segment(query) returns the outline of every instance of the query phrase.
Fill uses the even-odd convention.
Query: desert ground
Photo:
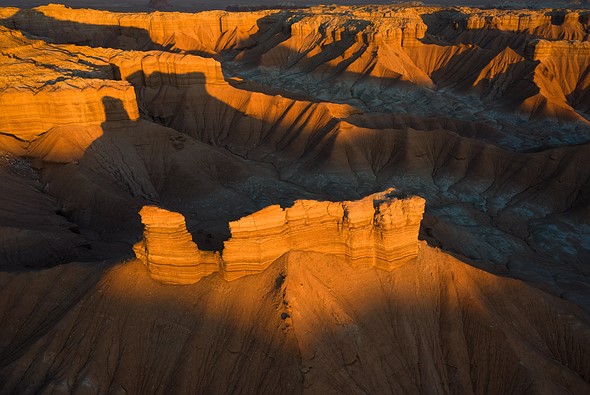
[[[558,2],[532,8],[443,5],[315,5],[231,12],[198,2],[173,2],[157,12],[144,1],[44,3],[0,1],[0,394],[74,393],[415,394],[590,394],[590,12],[582,1],[566,9]]]

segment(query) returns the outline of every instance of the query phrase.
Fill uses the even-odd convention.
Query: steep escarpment
[[[567,40],[587,41],[587,17],[576,13],[555,13],[551,16],[531,11],[526,13],[465,10],[461,12],[421,8],[364,12],[357,10],[344,14],[341,9],[326,9],[321,16],[310,13],[284,20],[289,29],[281,43],[269,50],[264,44],[243,51],[235,60],[255,62],[255,69],[240,70],[237,66],[233,72],[256,80],[306,92],[321,97],[336,96],[340,99],[378,111],[398,110],[404,101],[413,103],[403,110],[436,114],[438,104],[433,106],[429,91],[421,88],[433,87],[482,95],[477,117],[484,117],[489,109],[515,110],[531,119],[555,119],[560,125],[572,121],[586,122],[585,108],[570,93],[575,90],[586,92],[587,85],[584,80],[588,66],[583,51],[562,51],[560,65],[525,57],[540,37],[546,40],[562,40],[567,47]],[[471,111],[452,95],[444,99],[454,103],[451,109],[440,109],[440,113],[463,113]],[[478,90],[483,73],[490,84],[495,86],[493,100],[488,89]],[[490,115],[490,121],[498,123],[498,114]],[[302,70],[308,83],[300,84]],[[501,55],[514,50],[518,57],[511,55]],[[504,123],[516,122],[503,116]],[[276,75],[268,71],[281,70]],[[558,78],[568,78],[567,84]]]
[[[369,196],[359,201],[338,203],[306,201],[296,201],[293,206],[283,210],[277,206],[271,206],[261,211],[231,223],[230,228],[232,236],[224,245],[222,264],[225,278],[234,279],[249,274],[260,272],[286,252],[293,250],[323,253],[344,257],[353,264],[374,266],[388,271],[415,258],[418,251],[417,237],[424,206],[424,200],[418,197],[400,200],[387,197],[391,190],[386,192]]]
[[[182,284],[196,283],[202,278],[219,270],[219,258],[218,254],[199,250],[197,245],[192,240],[191,235],[187,232],[185,220],[181,214],[168,211],[152,206],[144,206],[140,212],[144,228],[144,239],[134,246],[135,255],[148,267],[151,277],[163,283]]]
[[[2,60],[0,67],[0,130],[5,138],[10,137],[19,142],[32,142],[51,129],[70,128],[76,125],[81,129],[89,130],[108,124],[109,128],[129,127],[129,121],[136,121],[139,117],[138,105],[132,85],[124,81],[114,81],[111,65],[106,61],[113,51],[53,47],[40,40],[32,40],[15,31],[0,27],[0,56]]]
[[[86,126],[97,126],[108,120],[114,124],[118,121],[136,120],[139,116],[133,87],[129,84],[99,80],[80,79],[79,81],[69,79],[68,83],[59,82],[40,92],[21,91],[11,92],[3,92],[0,96],[0,103],[2,110],[0,117],[4,133],[9,134],[20,140],[31,141],[53,128],[77,124],[82,124]]]
[[[441,115],[453,109],[466,121],[476,115],[493,121],[495,107],[524,114],[531,119],[548,118],[556,120],[555,130],[572,121],[585,121],[588,117],[583,98],[587,93],[586,72],[588,65],[580,51],[562,51],[560,66],[530,58],[510,61],[510,68],[526,74],[513,81],[498,58],[503,51],[514,50],[522,57],[537,40],[588,41],[588,14],[582,11],[506,11],[460,8],[451,10],[433,7],[317,7],[296,11],[265,11],[244,13],[206,12],[192,15],[170,13],[130,14],[80,10],[51,5],[30,10],[3,9],[4,25],[61,42],[124,49],[150,49],[183,51],[235,61],[229,64],[232,74],[322,97],[325,92],[356,105],[361,103],[371,110],[383,111],[398,110],[406,101],[428,115]],[[484,90],[478,109],[470,108],[452,95],[445,95],[451,106],[429,106],[430,88],[440,88],[478,93],[477,87],[484,72],[495,86],[496,101]],[[508,117],[501,117],[503,122],[515,127],[518,122]],[[565,75],[568,81],[554,81],[552,75]],[[529,85],[522,90],[521,78]]]
[[[217,53],[223,50],[244,48],[252,45],[251,36],[259,30],[260,20],[265,18],[272,24],[276,10],[242,13],[231,13],[220,11],[212,11],[190,14],[156,12],[152,13],[116,13],[86,9],[74,9],[54,4],[28,10],[9,8],[3,9],[0,15],[4,20],[3,24],[8,27],[29,32],[37,36],[48,37],[59,43],[71,43],[96,47],[107,47],[123,49],[139,49],[146,50],[167,48],[209,54]]]
[[[224,233],[223,223],[262,208],[256,198],[267,194],[280,195],[287,199],[312,196],[274,179],[274,175],[267,169],[195,140],[173,130],[139,117],[151,92],[173,83],[181,87],[194,86],[216,78],[223,83],[219,63],[210,59],[159,52],[124,52],[116,50],[49,44],[40,40],[32,40],[13,30],[3,29],[0,42],[4,61],[0,65],[0,99],[5,104],[0,111],[0,143],[3,150],[13,155],[25,155],[36,160],[44,187],[44,192],[54,197],[67,217],[99,237],[135,242],[142,232],[137,213],[143,205],[164,202],[167,207],[185,212],[198,201],[209,208],[198,213],[199,219],[216,220],[214,234]],[[215,204],[216,193],[234,201],[234,212]],[[171,112],[178,106],[179,94],[170,89],[171,106],[164,99],[161,107]],[[203,243],[213,242],[206,235],[212,232],[203,232]],[[120,77],[128,79],[137,85],[132,85]],[[194,213],[188,223],[194,224]]]
[[[395,199],[389,196],[394,191],[390,190],[353,202],[325,202],[298,200],[291,207],[283,209],[279,206],[270,206],[260,211],[229,224],[231,236],[224,244],[220,260],[218,254],[199,250],[186,229],[184,216],[148,205],[139,212],[145,227],[143,239],[134,246],[136,256],[148,267],[150,274],[155,280],[166,283],[183,284],[194,283],[214,272],[221,271],[225,279],[230,281],[245,276],[262,272],[273,262],[289,251],[309,251],[344,257],[353,264],[373,266],[389,271],[415,258],[418,252],[418,232],[424,209],[424,200],[418,197],[403,199]]]

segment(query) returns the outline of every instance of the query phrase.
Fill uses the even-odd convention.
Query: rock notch
[[[289,208],[284,209],[277,205],[270,206],[251,215],[230,223],[231,238],[225,242],[221,260],[218,253],[200,251],[187,231],[183,215],[151,206],[145,206],[140,212],[145,229],[143,240],[134,246],[137,258],[144,262],[155,280],[167,283],[180,284],[194,283],[216,271],[221,271],[225,279],[229,281],[245,276],[262,272],[283,254],[293,250],[323,253],[344,257],[354,265],[369,265],[388,271],[415,258],[418,253],[418,234],[426,200],[415,196],[403,199],[391,197],[392,188],[384,192],[371,195],[357,201],[334,202],[305,200],[298,200]]]

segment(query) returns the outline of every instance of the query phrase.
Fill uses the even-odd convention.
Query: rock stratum
[[[193,14],[167,12],[117,13],[52,5],[28,9],[0,7],[0,393],[522,393],[590,393],[590,268],[590,89],[589,11],[585,9],[507,10],[413,6],[327,6],[248,12],[211,11]]]
[[[220,271],[225,279],[230,281],[248,275],[260,273],[283,255],[291,250],[322,253],[343,257],[353,264],[373,266],[389,271],[415,258],[418,253],[418,232],[424,209],[424,200],[420,198],[396,199],[389,197],[392,190],[369,196],[354,202],[325,202],[298,200],[291,207],[283,209],[276,204],[229,224],[231,236],[224,244],[221,259],[217,253],[199,250],[186,229],[185,219],[181,214],[150,206],[143,207],[140,213],[145,229],[143,239],[133,247],[136,255],[148,268],[153,279],[166,283],[181,284],[195,283],[214,272]]]
[[[187,284],[196,283],[202,278],[219,270],[219,255],[200,250],[186,229],[185,219],[181,214],[168,211],[152,206],[144,206],[140,212],[141,218],[145,228],[143,240],[134,246],[135,255],[148,267],[151,277],[163,283],[178,284]]]

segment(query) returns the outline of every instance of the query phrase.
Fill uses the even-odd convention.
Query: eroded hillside
[[[0,392],[189,392],[302,393],[349,392],[460,393],[588,392],[588,335],[590,235],[590,13],[582,10],[504,11],[463,8],[326,6],[284,11],[125,14],[51,6],[28,10],[0,8],[0,240],[2,341],[0,355]],[[165,283],[198,283],[183,287],[156,283],[149,277]],[[393,196],[371,195],[394,187]]]

